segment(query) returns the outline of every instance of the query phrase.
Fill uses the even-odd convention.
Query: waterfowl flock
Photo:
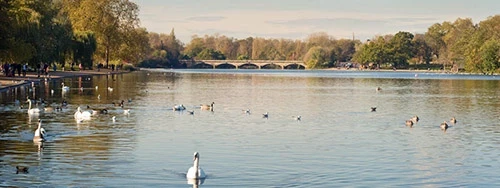
[[[77,122],[87,121],[91,120],[93,116],[101,114],[108,114],[108,108],[92,108],[87,104],[87,110],[83,110],[79,105],[75,110],[74,117]],[[191,179],[203,179],[207,177],[200,165],[200,154],[196,151],[193,155],[193,165],[188,170],[186,174],[186,178]],[[26,102],[28,103],[28,108],[27,110],[28,114],[38,114],[44,112],[51,112],[62,107],[68,106],[68,102],[65,100],[61,101],[60,107],[44,107],[43,110],[32,105],[33,101],[28,98]],[[38,120],[38,128],[34,131],[33,142],[42,142],[46,141],[47,132],[45,130],[42,124],[42,120]],[[412,127],[418,123],[420,118],[416,115],[405,121],[405,126]],[[110,105],[117,107],[122,107],[124,115],[130,115],[131,111],[130,109],[124,109],[124,99],[119,102],[114,102]],[[202,110],[207,110],[214,111],[214,106],[215,102],[208,104],[203,104],[198,107]],[[182,104],[172,106],[172,111],[183,111],[188,108]],[[440,128],[445,131],[450,127],[445,120],[444,122],[440,124]],[[297,116],[292,116],[294,120],[299,121],[303,120],[301,115],[295,115]],[[449,122],[453,125],[457,123],[456,117],[452,117]],[[262,118],[269,119],[269,112],[262,113]],[[112,116],[110,120],[108,115],[108,121],[116,122],[116,116]],[[251,114],[250,109],[246,109],[242,112],[246,114]],[[194,115],[194,110],[187,110],[188,115]],[[372,112],[376,112],[377,107],[370,107]],[[65,91],[64,86],[69,92],[69,87],[63,85],[63,92]],[[43,104],[46,102],[40,99],[39,103]],[[130,98],[126,101],[133,102]],[[112,91],[112,88],[108,88],[109,91]],[[24,171],[22,168],[17,171]],[[377,92],[382,89],[377,88]],[[98,95],[98,99],[100,99],[100,95]],[[96,85],[96,91],[98,88]],[[381,111],[384,111],[382,107]]]

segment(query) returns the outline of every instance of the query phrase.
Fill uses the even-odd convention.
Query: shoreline
[[[131,71],[126,71],[118,70],[112,71],[109,69],[101,69],[100,71],[94,70],[72,71],[49,71],[49,76],[42,75],[41,74],[39,78],[37,72],[27,72],[26,76],[22,76],[8,77],[0,74],[0,92],[3,92],[12,88],[18,87],[22,86],[26,84],[30,84],[33,82],[39,82],[45,80],[46,78],[53,79],[60,79],[74,77],[82,76],[103,75],[109,75],[127,73]]]

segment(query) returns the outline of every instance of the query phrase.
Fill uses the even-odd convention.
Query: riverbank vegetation
[[[403,31],[383,36],[376,36],[369,40],[345,39],[337,39],[323,32],[313,33],[303,40],[281,39],[254,37],[239,39],[217,34],[200,36],[194,35],[189,43],[184,44],[175,37],[174,28],[169,34],[149,32],[140,26],[139,17],[139,6],[128,0],[54,0],[50,1],[34,0],[0,0],[0,63],[27,63],[33,67],[41,63],[56,64],[60,67],[79,65],[89,68],[111,64],[130,64],[135,66],[184,68],[187,60],[295,60],[303,61],[309,69],[339,67],[357,65],[362,68],[375,69],[384,68],[409,69],[442,69],[455,72],[461,70],[468,72],[483,73],[487,74],[499,72],[500,62],[500,15],[492,16],[476,24],[470,19],[459,18],[453,22],[447,21],[431,25],[425,33],[412,33]]]

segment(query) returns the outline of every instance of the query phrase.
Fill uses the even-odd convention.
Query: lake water
[[[184,175],[192,164],[194,151],[200,152],[200,165],[208,176],[199,187],[499,187],[500,149],[500,77],[488,76],[401,72],[311,71],[274,70],[147,70],[128,74],[72,78],[42,82],[34,87],[26,86],[0,93],[0,186],[43,187],[197,187],[188,183]],[[46,113],[31,117],[14,103],[17,98],[23,106],[27,96],[37,99],[43,98],[49,103],[60,103],[64,98],[70,103],[62,112]],[[79,105],[85,110],[87,105],[93,108],[107,108],[110,112],[79,123],[74,120],[73,115]],[[48,134],[43,146],[33,143],[32,138],[39,118]],[[440,129],[440,124],[455,116],[459,121],[445,132]],[[411,128],[405,126],[405,121],[417,114],[421,120]],[[172,106],[182,104],[195,113],[173,111]],[[199,105],[215,102],[213,111],[200,109]],[[29,166],[29,173],[16,173],[16,166]],[[71,88],[69,92],[62,93],[61,81]],[[123,109],[112,104],[125,100]],[[124,109],[130,109],[130,115],[123,114]],[[264,119],[262,114],[267,112],[270,116]],[[301,122],[293,118],[301,115]],[[111,120],[111,116],[116,116],[116,123]],[[375,112],[371,112],[371,107],[377,107]],[[250,108],[250,114],[243,111]]]

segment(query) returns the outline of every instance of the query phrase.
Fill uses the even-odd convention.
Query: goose
[[[70,90],[69,86],[65,86],[65,85],[62,81],[61,86],[62,84],[62,91],[65,92],[69,91]]]
[[[411,118],[411,119],[413,123],[417,123],[419,120],[419,118],[416,114],[415,116]]]
[[[268,118],[268,112],[267,112],[263,114],[263,118]]]
[[[446,131],[448,129],[448,125],[446,121],[445,120],[442,124],[441,122],[440,128],[444,131]]]
[[[181,111],[186,109],[184,105],[182,104],[178,105],[176,105],[173,107],[171,108],[175,111]]]
[[[33,139],[34,142],[43,142],[45,141],[45,137],[46,131],[41,126],[42,122],[39,118],[38,123],[38,127],[35,131]]]
[[[203,104],[200,106],[202,110],[213,110],[213,107],[215,103],[213,101],[210,105],[206,104]]]
[[[202,179],[206,178],[205,172],[203,170],[199,165],[199,158],[200,156],[198,152],[195,152],[194,154],[193,165],[194,166],[190,167],[186,175],[186,178],[191,179]]]
[[[33,108],[32,110],[31,106],[32,108],[32,102],[28,97],[27,102],[29,103],[28,110],[28,114],[32,115],[37,114],[41,113],[40,112],[40,109],[38,108]]]
[[[376,112],[376,108],[378,107],[371,107],[371,112]]]
[[[414,124],[412,120],[406,120],[405,125],[410,127],[410,129],[413,125]]]
[[[455,124],[457,123],[457,121],[455,117],[453,117],[450,119],[450,123]]]

